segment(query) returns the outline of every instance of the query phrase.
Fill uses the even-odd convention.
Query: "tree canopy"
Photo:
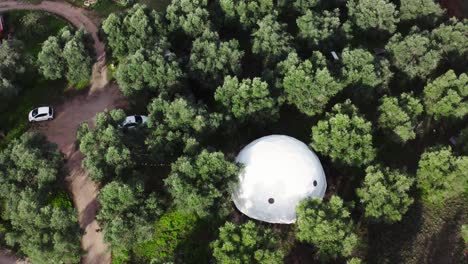
[[[161,92],[170,92],[172,87],[173,88],[178,85],[184,74],[180,68],[178,63],[175,59],[165,55],[164,51],[158,48],[151,51],[140,49],[133,54],[122,60],[117,69],[115,76],[120,88],[126,96],[147,90]]]
[[[156,197],[153,193],[145,194],[142,183],[136,183],[128,184],[116,181],[113,181],[106,185],[99,193],[98,200],[101,207],[96,217],[102,226],[105,240],[111,244],[116,250],[129,250],[139,243],[149,239],[153,230],[153,222],[158,218],[161,213],[160,205]]]
[[[404,37],[399,33],[395,34],[390,40],[387,45],[386,48],[390,53],[392,57],[393,63],[399,70],[408,75],[409,78],[413,79],[417,77],[425,81],[432,72],[437,68],[441,59],[441,51],[435,47],[434,43],[426,32],[422,33],[413,33]]]
[[[106,18],[102,24],[102,28],[107,38],[107,42],[111,49],[113,56],[119,59],[125,58],[128,54],[132,54],[142,48],[151,49],[157,43],[165,43],[166,39],[165,40],[166,29],[161,22],[161,18],[157,12],[148,8],[144,5],[136,4],[129,10],[121,14],[117,14],[113,13]]]
[[[378,109],[379,111],[379,118],[378,120],[379,126],[385,129],[391,130],[394,138],[399,142],[403,143],[416,138],[416,132],[415,130],[418,124],[419,119],[423,113],[424,109],[419,99],[413,97],[413,95],[408,93],[403,93],[398,97],[394,97],[384,96]]]
[[[257,77],[252,79],[244,79],[239,81],[237,77],[226,76],[223,85],[217,88],[215,95],[215,100],[221,104],[227,113],[232,114],[237,119],[243,121],[251,119],[257,122],[263,122],[266,120],[275,120],[278,116],[278,108],[276,100],[271,96],[268,84]]]
[[[307,115],[312,116],[322,113],[325,107],[332,97],[338,93],[342,89],[342,85],[337,82],[326,67],[325,58],[320,52],[316,52],[309,60],[302,61],[296,53],[290,53],[287,59],[278,64],[278,70],[283,77],[280,81],[279,86],[283,88],[285,97],[287,102],[294,105],[303,113]]]
[[[2,201],[2,219],[8,222],[10,226],[5,235],[5,241],[10,246],[16,246],[35,263],[67,262],[74,263],[79,261],[81,256],[80,243],[80,232],[76,211],[71,204],[71,199],[67,196],[60,198],[60,194],[65,190],[59,182],[63,176],[64,169],[63,158],[55,146],[47,141],[43,135],[27,133],[9,144],[7,148],[0,152],[0,197]],[[64,204],[58,201],[63,198]]]
[[[83,165],[89,172],[91,178],[96,181],[100,181],[113,178],[122,174],[124,170],[133,166],[134,162],[132,159],[130,150],[125,143],[123,130],[118,127],[123,121],[125,117],[125,113],[121,110],[110,110],[112,111],[99,113],[96,116],[96,124],[94,129],[91,129],[87,123],[81,124],[77,134],[77,138],[80,150],[85,156],[83,161]]]
[[[273,0],[220,0],[220,5],[225,14],[228,19],[239,22],[241,26],[248,29],[255,26],[257,22],[265,16],[270,13],[274,6]]]
[[[366,175],[362,187],[356,190],[357,194],[365,208],[365,216],[375,221],[379,221],[387,223],[392,223],[400,221],[410,206],[413,202],[413,198],[409,194],[410,189],[415,181],[404,173],[397,170],[392,170],[388,167],[370,166],[366,168]]]
[[[148,127],[151,131],[149,136],[146,141],[149,147],[154,150],[154,157],[157,159],[172,157],[180,155],[180,152],[194,153],[198,145],[198,141],[202,140],[204,137],[208,137],[211,132],[219,126],[222,118],[219,114],[214,113],[210,113],[201,105],[184,98],[177,98],[172,101],[168,101],[161,98],[155,98],[148,107],[149,112],[148,123]]]
[[[331,114],[327,114],[326,119],[319,121],[316,125],[312,127],[312,140],[311,147],[315,150],[325,155],[329,156],[332,160],[341,162],[348,165],[360,166],[368,164],[373,161],[376,155],[376,151],[373,145],[372,128],[372,124],[357,112],[357,108],[348,100],[343,104],[338,104],[334,106]]]
[[[175,31],[176,30],[182,29],[183,32],[192,37],[196,37],[201,35],[205,30],[205,29],[210,28],[209,11],[206,9],[207,5],[207,0],[173,0],[166,10],[166,17],[169,21],[169,30]]]
[[[216,259],[216,263],[225,264],[237,264],[260,263],[278,264],[283,263],[283,259],[284,253],[277,247],[278,237],[276,234],[269,229],[256,225],[253,221],[249,221],[246,223],[241,225],[227,222],[223,226],[219,228],[219,236],[212,244],[214,258]]]
[[[337,196],[332,196],[329,202],[324,202],[319,199],[309,198],[301,201],[297,208],[297,225],[296,238],[303,242],[313,243],[317,248],[319,255],[323,258],[334,258],[340,256],[350,256],[358,244],[358,238],[354,232],[354,225],[351,218],[348,206],[346,206],[341,198]]]
[[[396,6],[391,2],[387,0],[349,0],[346,5],[348,10],[348,14],[350,17],[350,19],[356,27],[363,31],[375,30],[388,32],[391,33],[395,32],[396,28],[396,25],[399,21],[398,11],[396,10]]]
[[[432,204],[439,206],[443,205],[445,201],[467,191],[468,181],[466,176],[466,172],[468,169],[468,156],[462,156],[458,157],[453,154],[450,147],[441,147],[443,148],[426,150],[422,155],[419,161],[417,173],[417,186],[421,191],[423,199]]]
[[[426,107],[426,111],[437,120],[450,117],[455,118],[464,118],[468,113],[468,75],[464,73],[457,77],[457,76],[453,70],[449,70],[449,71],[428,84],[424,88],[424,103]]]
[[[26,58],[22,55],[21,51],[22,47],[22,43],[18,42],[5,42],[0,43],[0,100],[5,101],[6,103],[6,99],[10,99],[19,93],[20,87],[17,83],[17,81],[20,77],[21,74],[25,73],[27,64]]]
[[[171,172],[165,183],[173,199],[173,202],[178,210],[191,214],[195,214],[201,217],[206,217],[214,210],[218,212],[225,206],[236,183],[239,171],[239,167],[236,164],[226,160],[222,152],[209,152],[203,149],[199,154],[193,157],[189,156],[182,156],[173,163],[171,167]]]
[[[190,55],[189,68],[192,75],[202,83],[202,86],[215,88],[219,84],[221,84],[225,75],[238,75],[241,71],[241,62],[244,52],[240,49],[238,40],[233,39],[226,41],[220,41],[218,33],[209,30],[205,30],[201,37],[197,38],[193,43],[192,50]]]

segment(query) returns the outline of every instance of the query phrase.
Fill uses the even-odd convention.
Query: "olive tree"
[[[457,77],[453,70],[449,70],[444,74],[426,85],[424,88],[424,103],[426,107],[426,111],[437,120],[450,117],[460,119],[464,117],[468,114],[468,75],[464,73]]]
[[[206,28],[210,28],[209,13],[207,9],[207,0],[172,0],[170,4],[166,10],[166,17],[169,21],[169,30],[173,31],[181,29],[188,35],[192,37],[196,37],[202,34]]]
[[[27,60],[22,54],[22,42],[13,42],[5,41],[0,44],[0,99],[4,99],[6,105],[6,100],[11,98],[19,93],[20,89],[17,83],[17,81],[20,77],[21,74],[25,73],[27,64]]]
[[[326,66],[325,59],[323,55],[319,52],[315,52],[311,58],[302,62],[297,53],[293,52],[288,55],[287,59],[278,64],[278,72],[282,75],[279,81],[279,87],[283,88],[285,98],[287,102],[295,106],[303,113],[307,115],[312,116],[322,113],[325,107],[332,97],[336,95],[343,87],[333,77]]]
[[[240,81],[235,77],[228,76],[224,79],[224,83],[222,86],[218,87],[215,93],[215,100],[221,104],[227,113],[232,114],[236,120],[245,121],[250,119],[259,122],[265,122],[265,120],[274,120],[278,118],[278,108],[276,100],[271,96],[268,84],[257,77],[252,79],[244,79]]]
[[[419,99],[413,97],[413,95],[409,93],[404,93],[397,97],[393,97],[385,96],[381,99],[381,103],[378,109],[379,113],[378,123],[381,128],[391,130],[393,135],[399,142],[403,143],[416,138],[416,134],[415,130],[418,124],[418,122],[424,110],[422,105]]]
[[[339,9],[335,9],[331,11],[325,10],[321,13],[315,12],[311,10],[307,10],[304,15],[297,18],[296,23],[299,29],[298,35],[302,38],[313,44],[313,46],[317,46],[323,41],[331,38],[335,38],[339,30],[341,25],[339,16],[340,16]]]
[[[132,167],[134,163],[131,156],[131,152],[125,143],[125,136],[123,130],[119,128],[125,117],[125,113],[121,110],[112,110],[96,114],[96,126],[93,130],[86,122],[80,125],[77,135],[80,150],[84,155],[83,165],[89,173],[91,178],[96,181],[107,180],[120,175],[127,169]]]
[[[360,48],[356,49],[345,48],[341,54],[343,66],[341,70],[344,86],[352,85],[358,87],[364,87],[368,90],[368,87],[387,86],[392,76],[392,74],[389,68],[389,62],[384,59],[377,59],[373,54],[366,50]]]
[[[338,104],[333,107],[332,112],[327,114],[325,119],[319,121],[316,125],[312,127],[312,140],[311,147],[315,150],[330,157],[334,161],[338,161],[347,165],[360,166],[368,164],[373,161],[376,155],[376,151],[373,145],[372,124],[359,114],[356,107],[348,100],[343,104]]]
[[[56,145],[49,143],[43,135],[32,133],[25,133],[20,138],[13,141],[4,149],[0,153],[0,198],[2,202],[2,221],[7,227],[4,234],[5,243],[9,246],[19,248],[29,259],[35,263],[43,264],[64,262],[71,263],[79,262],[81,255],[79,243],[81,234],[78,222],[78,214],[72,205],[71,199],[67,195],[62,182],[64,170],[64,160]]]
[[[414,200],[409,194],[409,192],[415,180],[399,170],[392,170],[388,167],[370,166],[366,170],[366,175],[362,186],[356,190],[358,196],[365,209],[365,216],[373,221],[384,222],[390,224],[400,221]]]
[[[200,217],[206,217],[212,212],[222,213],[227,202],[231,200],[229,198],[237,181],[239,170],[239,166],[232,162],[226,160],[222,152],[210,152],[204,150],[195,156],[183,156],[178,159],[171,166],[171,172],[169,176],[165,181],[166,186],[173,199],[174,204],[178,210],[188,213],[197,215]]]
[[[149,112],[148,121],[148,126],[151,132],[146,141],[147,144],[153,152],[155,158],[159,160],[171,157],[178,157],[180,152],[191,153],[196,150],[199,140],[209,136],[220,124],[222,117],[218,114],[209,114],[203,105],[195,103],[191,100],[183,98],[177,98],[172,101],[168,101],[161,98],[157,98],[152,101],[148,107]]]
[[[128,184],[116,181],[113,181],[103,187],[98,196],[98,200],[101,207],[96,218],[102,225],[105,241],[111,244],[114,250],[119,249],[131,249],[135,244],[149,239],[153,230],[153,223],[158,218],[161,213],[160,206],[154,194],[145,194],[142,183]]]
[[[400,10],[400,17],[401,21],[406,21],[410,22],[414,21],[421,22],[418,24],[425,23],[431,25],[435,24],[439,20],[442,18],[445,12],[437,2],[433,0],[401,0],[400,7],[399,12]]]
[[[39,70],[47,79],[54,80],[59,79],[63,77],[66,70],[66,62],[63,56],[63,47],[59,38],[55,36],[51,36],[42,44],[42,48],[38,55]]]
[[[284,254],[281,249],[278,248],[279,237],[269,229],[255,224],[253,221],[248,221],[247,223],[238,225],[227,221],[223,226],[219,228],[219,233],[218,237],[211,245],[213,249],[213,255],[216,260],[216,263],[229,264],[241,264],[260,263],[279,264],[283,263]]]
[[[270,13],[274,6],[274,0],[220,0],[220,5],[225,14],[228,19],[237,21],[241,24],[243,28],[248,29],[252,28],[256,25],[257,21],[261,20],[265,16]]]
[[[164,51],[158,48],[156,48],[152,51],[141,49],[122,60],[117,69],[115,76],[120,89],[127,96],[143,91],[169,92],[173,88],[178,85],[184,74],[175,59],[165,55]]]
[[[241,62],[244,52],[240,49],[239,42],[234,39],[227,41],[220,41],[218,33],[207,30],[193,42],[189,63],[189,68],[193,77],[201,81],[206,86],[216,86],[222,83],[224,76],[229,75],[238,75],[241,71]]]
[[[286,24],[278,22],[276,13],[274,13],[266,16],[262,19],[258,21],[258,29],[253,32],[252,35],[253,39],[252,44],[252,51],[253,53],[261,56],[266,64],[273,63],[277,62],[285,58],[292,49],[291,43],[292,37],[286,30]]]
[[[349,0],[346,5],[348,10],[348,14],[351,22],[361,30],[365,31],[374,30],[383,31],[391,33],[395,32],[396,28],[396,25],[399,21],[398,11],[396,10],[396,6],[391,2],[387,0]]]
[[[468,156],[454,156],[450,147],[440,147],[442,148],[426,150],[422,155],[418,163],[417,178],[417,186],[420,190],[424,201],[432,205],[438,206],[442,206],[445,201],[466,192],[466,186],[468,186],[468,179],[465,174],[468,170]]]
[[[319,256],[325,259],[351,255],[358,244],[358,238],[354,231],[355,227],[351,218],[349,206],[345,205],[342,199],[337,196],[332,196],[328,203],[316,198],[309,198],[300,202],[297,208],[297,227],[296,236],[299,241],[314,244],[317,248]]]
[[[428,35],[424,33],[413,33],[404,37],[400,33],[396,33],[390,40],[386,46],[386,48],[390,53],[392,57],[392,62],[394,66],[404,73],[411,79],[413,79],[417,77],[425,81],[431,73],[437,68],[441,59],[441,51],[435,47],[434,43]]]
[[[112,51],[112,55],[119,59],[125,58],[128,54],[132,54],[141,48],[152,49],[155,44],[165,43],[166,30],[162,23],[161,18],[156,11],[150,9],[143,5],[137,4],[130,9],[123,13],[119,14],[113,13],[104,20],[102,24],[102,28],[107,38],[107,42]]]

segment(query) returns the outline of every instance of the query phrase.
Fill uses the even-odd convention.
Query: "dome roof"
[[[296,219],[296,207],[300,201],[308,197],[323,198],[326,190],[326,180],[324,172],[318,157],[302,142],[292,137],[280,135],[271,135],[255,140],[244,148],[235,160],[245,166],[239,176],[239,184],[232,196],[236,207],[243,213],[251,218],[272,223],[294,223]]]

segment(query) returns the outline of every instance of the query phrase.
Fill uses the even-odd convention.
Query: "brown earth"
[[[96,198],[99,186],[88,178],[88,174],[81,166],[83,155],[77,149],[75,145],[76,131],[80,123],[92,121],[96,113],[109,109],[125,106],[126,103],[123,96],[115,85],[109,84],[107,77],[105,46],[98,38],[98,27],[89,17],[85,10],[77,8],[65,3],[44,1],[36,5],[15,1],[0,1],[0,12],[15,10],[43,10],[61,16],[77,27],[85,29],[92,37],[94,41],[94,48],[97,55],[97,61],[93,68],[90,92],[86,94],[78,96],[55,108],[55,120],[35,125],[31,129],[44,133],[50,141],[56,143],[67,159],[66,166],[70,172],[66,178],[75,206],[79,213],[79,219],[80,225],[85,231],[81,244],[86,253],[81,262],[85,264],[106,264],[111,262],[111,256],[107,245],[104,241],[102,233],[97,231],[100,229],[95,217],[99,207]],[[10,255],[0,252],[0,264],[23,263]]]

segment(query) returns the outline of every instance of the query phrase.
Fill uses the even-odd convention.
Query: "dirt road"
[[[91,88],[88,94],[79,96],[56,107],[56,115],[55,120],[33,127],[33,130],[39,131],[45,134],[49,140],[57,144],[66,157],[69,174],[66,178],[75,206],[79,213],[79,219],[80,225],[85,231],[81,244],[86,253],[81,262],[85,264],[107,264],[111,262],[111,256],[105,243],[101,232],[96,232],[99,228],[95,218],[98,207],[96,196],[98,192],[98,186],[88,178],[88,174],[81,166],[83,155],[76,150],[75,141],[76,130],[81,122],[91,122],[96,113],[109,109],[125,105],[125,100],[117,87],[109,84],[106,76],[105,53],[105,45],[98,38],[98,28],[88,16],[85,11],[65,3],[46,1],[36,5],[15,1],[6,1],[0,0],[0,12],[12,10],[41,10],[50,12],[62,17],[77,27],[83,28],[93,36],[95,51],[97,55],[97,61],[93,68]],[[21,263],[14,258],[4,255],[0,252],[0,264]]]

